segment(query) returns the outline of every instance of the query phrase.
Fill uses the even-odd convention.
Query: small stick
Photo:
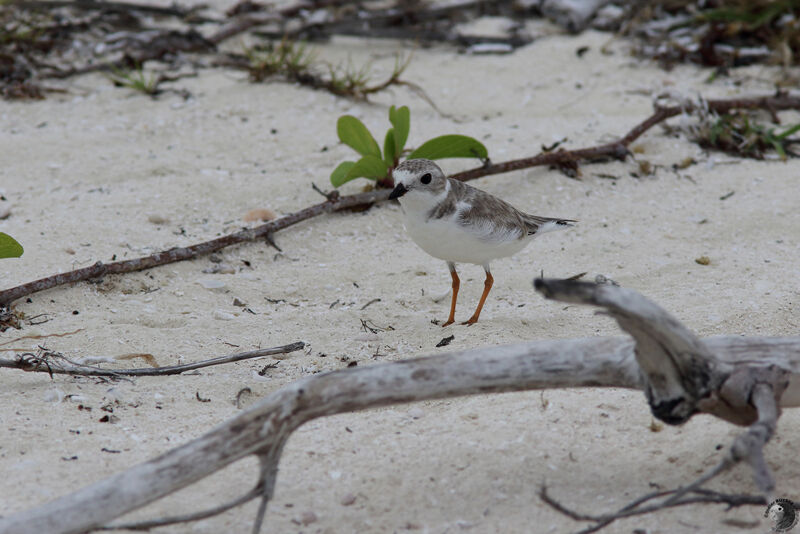
[[[368,307],[369,306],[377,302],[379,302],[382,300],[379,298],[374,298],[362,306],[360,309],[362,311]]]
[[[28,9],[51,9],[59,7],[66,7],[85,10],[99,10],[124,13],[135,11],[163,16],[171,16],[185,18],[207,8],[204,3],[189,7],[180,6],[173,2],[170,7],[114,1],[79,0],[81,1],[67,0],[14,0],[8,4],[18,7]]]
[[[289,353],[305,348],[305,342],[296,342],[287,345],[239,353],[227,356],[223,356],[187,364],[155,368],[115,369],[103,369],[98,367],[74,362],[56,353],[46,352],[44,357],[38,357],[30,353],[24,354],[14,360],[0,359],[0,368],[9,368],[37,372],[47,372],[52,375],[57,374],[88,376],[106,376],[110,377],[129,376],[164,376],[180,374],[189,371],[211,366],[229,363],[271,355]],[[71,366],[63,366],[47,359],[46,356],[55,356],[68,362]]]
[[[148,530],[159,527],[175,524],[192,522],[215,516],[246,503],[262,495],[263,490],[258,483],[255,487],[248,492],[224,504],[205,510],[193,513],[131,523],[122,523],[99,527],[95,530]]]
[[[8,344],[13,343],[26,339],[42,339],[52,337],[63,337],[75,334],[82,331],[84,328],[79,328],[75,330],[70,332],[58,333],[43,335],[27,335],[0,343],[0,347]],[[27,349],[17,349],[3,348],[5,349],[0,349],[0,351],[4,351],[13,350],[18,351]]]

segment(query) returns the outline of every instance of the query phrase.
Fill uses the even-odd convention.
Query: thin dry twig
[[[72,0],[12,0],[7,3],[21,8],[32,9],[51,10],[57,7],[67,7],[80,10],[100,10],[108,12],[140,12],[163,16],[172,16],[182,18],[192,16],[206,8],[206,4],[199,4],[188,7],[184,7],[174,3],[169,7],[125,2],[120,1]]]
[[[95,530],[148,530],[160,527],[176,524],[193,522],[215,516],[242,505],[250,501],[263,495],[263,485],[260,481],[257,485],[248,492],[224,504],[198,512],[130,523],[122,523],[99,527]]]
[[[482,167],[461,172],[450,177],[465,181],[489,175],[503,173],[535,166],[548,165],[558,166],[581,161],[604,159],[617,159],[624,160],[629,154],[629,145],[654,126],[674,116],[694,111],[701,105],[705,105],[709,111],[720,114],[727,113],[734,109],[760,109],[776,111],[792,109],[800,109],[800,96],[791,95],[782,91],[770,96],[744,97],[731,99],[707,100],[702,104],[690,102],[675,106],[657,107],[652,115],[637,125],[622,137],[612,142],[583,149],[543,152],[534,157],[518,159],[496,164],[491,163]]]
[[[677,499],[647,507],[641,506],[646,502],[661,498],[674,496],[679,490],[665,490],[654,492],[641,496],[622,508],[617,513],[597,515],[586,514],[570,508],[550,495],[546,486],[540,487],[539,498],[549,506],[563,515],[577,521],[592,522],[596,524],[579,531],[575,534],[587,534],[598,531],[617,520],[638,515],[643,515],[668,508],[697,504],[725,504],[729,509],[741,506],[752,505],[764,505],[769,502],[761,495],[729,494],[698,488],[692,489],[689,495],[682,495]]]
[[[27,335],[23,336],[10,340],[0,343],[0,347],[27,339],[43,339],[53,337],[64,337],[78,333],[84,330],[83,328],[79,328],[75,330],[70,332],[57,333],[38,335]],[[28,349],[10,348],[0,348],[0,351],[23,351]]]
[[[46,372],[51,375],[60,374],[86,376],[105,376],[110,377],[133,376],[169,376],[207,367],[278,354],[290,353],[304,348],[305,342],[296,342],[287,345],[244,352],[227,356],[223,356],[187,364],[154,368],[116,369],[106,369],[73,361],[58,353],[50,351],[45,351],[40,355],[29,353],[21,354],[15,360],[0,359],[0,368],[16,369],[31,372]],[[64,365],[62,361],[69,365]]]

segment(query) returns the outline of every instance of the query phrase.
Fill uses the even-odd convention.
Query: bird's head
[[[396,186],[388,198],[393,199],[402,197],[408,193],[427,193],[437,197],[447,190],[447,180],[443,172],[436,163],[427,159],[411,159],[403,162],[394,169],[393,174]]]

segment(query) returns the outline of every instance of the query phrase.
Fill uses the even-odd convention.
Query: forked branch
[[[537,279],[534,286],[547,297],[562,301],[602,306],[636,341],[636,358],[643,374],[645,392],[654,416],[670,424],[682,424],[697,412],[706,412],[738,425],[750,425],[747,431],[737,436],[724,458],[719,464],[689,484],[667,493],[664,498],[654,503],[645,505],[650,498],[638,500],[614,513],[593,519],[595,525],[580,532],[595,532],[619,518],[653,512],[681,504],[697,502],[691,494],[700,491],[703,485],[744,460],[750,464],[764,503],[772,502],[775,484],[763,454],[763,449],[776,430],[780,403],[785,392],[791,385],[793,397],[798,392],[797,376],[788,369],[756,358],[746,363],[732,365],[719,359],[710,348],[667,312],[634,291],[610,285],[600,285],[582,282]],[[543,491],[542,498],[563,513],[565,508],[546,499]]]

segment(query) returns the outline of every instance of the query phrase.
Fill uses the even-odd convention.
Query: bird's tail
[[[538,234],[567,228],[572,226],[579,221],[574,220],[557,218],[543,217],[525,214],[523,216],[529,235]]]

